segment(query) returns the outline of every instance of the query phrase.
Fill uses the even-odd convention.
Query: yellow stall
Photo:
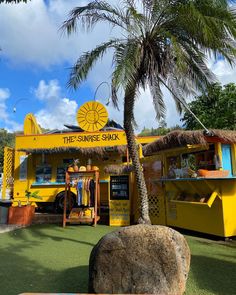
[[[52,204],[56,212],[62,212],[64,206],[65,188],[65,174],[67,170],[92,171],[99,170],[99,201],[98,207],[100,218],[106,220],[111,225],[119,226],[130,224],[130,220],[134,220],[133,206],[131,204],[137,196],[134,193],[134,179],[127,149],[126,135],[121,126],[112,120],[108,120],[108,114],[106,109],[100,102],[92,101],[84,104],[79,110],[77,114],[78,126],[65,126],[68,128],[61,130],[49,131],[43,134],[35,118],[32,114],[28,114],[25,118],[24,125],[24,133],[16,136],[15,146],[14,150],[6,148],[4,158],[4,172],[3,191],[2,195],[3,199],[11,199],[14,206],[22,206],[27,203],[26,192],[34,194],[36,192],[41,199],[30,198],[30,201],[38,207],[42,207],[46,205]],[[158,137],[146,137],[148,138],[137,137],[137,145],[139,148],[141,157],[141,145],[155,140]],[[72,205],[82,205],[78,203],[78,188],[73,184],[71,188],[72,200]],[[88,206],[89,201],[86,201],[82,206]]]
[[[159,203],[161,200],[165,215],[162,219],[162,224],[219,236],[224,237],[236,236],[236,131],[218,130],[210,130],[210,133],[206,134],[202,131],[174,131],[159,139],[145,146],[143,152],[145,156],[144,163],[147,163],[151,155],[152,161],[156,160],[162,166],[159,173],[150,180],[153,186],[159,186],[159,193],[162,197],[156,197]]]

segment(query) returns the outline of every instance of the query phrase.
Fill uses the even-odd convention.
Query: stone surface
[[[135,225],[126,227],[104,236],[93,249],[90,256],[89,275],[89,293],[125,294],[129,293],[132,294],[147,294],[176,295],[183,294],[190,266],[190,251],[185,239],[181,234],[174,230],[165,226],[149,225]]]
[[[15,225],[1,224],[0,224],[0,234],[3,233],[15,230],[21,228],[26,226]]]

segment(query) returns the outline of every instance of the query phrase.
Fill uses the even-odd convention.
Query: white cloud
[[[7,101],[10,97],[10,90],[6,88],[0,88],[0,120],[2,127],[10,132],[23,129],[22,128],[22,125],[10,119],[9,113],[7,109]]]
[[[222,60],[219,60],[217,61],[211,65],[211,68],[213,72],[217,75],[217,77],[222,84],[224,85],[230,83],[236,83],[236,69],[235,67],[231,67],[229,64]]]
[[[47,6],[43,0],[34,0],[26,4],[10,5],[5,5],[1,4],[0,15],[0,26],[1,46],[2,50],[1,55],[5,56],[11,63],[15,63],[23,65],[28,64],[39,67],[47,68],[53,65],[61,65],[65,62],[73,64],[81,53],[94,47],[112,35],[118,35],[117,31],[111,31],[111,28],[105,24],[99,24],[91,34],[81,33],[72,34],[68,39],[59,32],[59,28],[67,17],[70,10],[77,5],[82,6],[90,1],[84,1],[72,0],[68,1],[62,0],[51,0]],[[52,80],[48,82],[41,80],[35,93],[40,101],[45,103],[45,108],[38,111],[36,115],[40,124],[46,128],[62,128],[64,123],[71,124],[76,124],[75,118],[77,105],[76,101],[63,97],[60,86],[56,80]],[[142,92],[135,106],[135,117],[139,127],[138,132],[144,127],[157,127],[158,123],[155,118],[156,117],[152,103],[150,91]],[[89,76],[88,82],[95,91],[97,86],[103,81],[109,81],[111,66],[111,56],[109,53],[94,69]],[[231,69],[224,61],[220,60],[216,62],[209,60],[209,66],[216,74],[222,83],[236,82],[236,73],[235,69]],[[164,94],[167,110],[166,119],[168,126],[173,126],[176,124],[181,124],[180,118],[175,109],[175,105],[173,100],[168,92],[164,90]],[[110,118],[114,119],[121,124],[123,123],[123,112],[115,110],[109,106],[108,109]],[[9,120],[6,110],[6,99],[0,98],[0,119]],[[108,95],[108,90],[104,86],[99,92],[97,99],[105,103]],[[123,106],[123,95],[120,98],[120,106]],[[118,0],[111,0],[112,3]],[[12,120],[10,125],[14,125]],[[93,97],[87,99],[93,99]]]
[[[41,80],[38,86],[35,90],[35,94],[37,98],[45,103],[45,107],[36,113],[36,117],[38,122],[42,127],[52,129],[61,129],[65,128],[63,124],[76,124],[76,111],[78,107],[76,101],[66,98],[62,97],[61,88],[57,80],[52,80],[47,83],[43,80]]]
[[[51,80],[47,85],[46,82],[43,80],[42,79],[39,83],[38,87],[35,91],[35,93],[36,97],[43,101],[52,100],[56,99],[59,97],[61,89],[59,85],[57,80]]]
[[[6,102],[6,100],[10,97],[10,93],[9,89],[6,89],[0,88],[0,121],[6,122],[4,121],[8,119],[7,109]]]
[[[87,33],[81,32],[73,34],[69,37],[65,36],[59,29],[68,16],[69,11],[78,5],[82,6],[89,1],[80,1],[72,0],[68,1],[62,0],[51,0],[47,6],[43,0],[34,0],[26,4],[10,5],[1,4],[0,17],[0,30],[2,54],[9,59],[12,64],[32,64],[41,67],[47,68],[53,65],[63,64],[65,62],[74,63],[80,54],[85,51],[89,50],[106,39],[112,30],[105,24],[98,24],[92,33],[88,35]]]

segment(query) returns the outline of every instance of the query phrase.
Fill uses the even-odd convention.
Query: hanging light
[[[19,102],[23,101],[27,101],[29,99],[22,98],[20,99],[18,99],[15,103],[13,107],[13,112],[16,113],[17,108],[16,107]]]
[[[100,83],[97,87],[94,94],[94,101],[96,101],[96,95],[101,85],[102,86],[104,84],[106,84],[108,86],[109,92],[109,96],[107,102],[106,101],[105,105],[108,106],[110,102],[110,86],[108,82],[104,81]]]

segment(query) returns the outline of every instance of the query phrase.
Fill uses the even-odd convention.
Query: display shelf
[[[95,218],[89,218],[84,217],[82,218],[66,218],[66,222],[73,224],[88,223],[92,223],[92,225],[95,221],[94,219],[95,219]],[[96,216],[96,221],[96,223],[100,220],[100,216]]]
[[[211,208],[212,205],[217,197],[220,197],[218,198],[222,199],[221,194],[217,191],[213,191],[211,195],[207,201],[208,202],[203,202],[197,201],[199,202],[193,201],[177,200],[174,199],[169,201],[172,203],[176,203],[189,205],[206,206],[210,208]]]
[[[84,223],[92,224],[96,227],[97,222],[100,218],[100,217],[97,213],[99,206],[99,212],[100,210],[100,197],[99,176],[99,172],[96,170],[89,170],[91,171],[72,172],[68,172],[67,170],[66,174],[65,189],[64,208],[63,217],[63,227],[65,227],[67,223],[77,224]],[[67,218],[67,198],[70,197],[70,194],[72,183],[76,178],[81,179],[85,177],[90,177],[90,175],[93,179],[95,184],[94,195],[94,215],[91,217],[84,216],[78,215],[78,217],[70,217],[70,214]],[[72,211],[76,208],[70,208],[70,213],[71,215]]]

